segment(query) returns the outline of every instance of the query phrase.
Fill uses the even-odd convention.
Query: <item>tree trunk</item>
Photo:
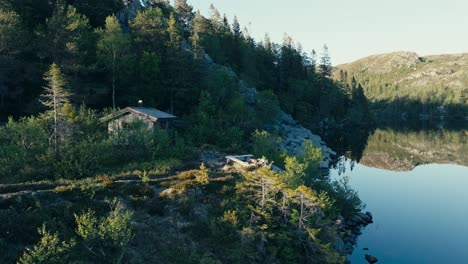
[[[55,88],[54,89],[53,103],[54,107],[54,151],[56,158],[58,155],[58,150],[57,146],[58,142],[58,138],[57,132],[58,134],[57,127],[58,118],[57,109],[57,92]]]
[[[261,179],[262,185],[262,192],[261,207],[263,209],[265,204],[266,192],[265,188],[266,182],[265,184],[265,180],[262,176],[262,181]]]
[[[304,196],[301,192],[301,206],[300,211],[299,226],[299,230],[301,230],[303,226],[303,218],[304,202]]]
[[[112,71],[112,97],[113,109],[117,108],[116,107],[115,98],[115,84],[116,80],[115,75],[115,68],[116,54],[114,50],[113,54]]]

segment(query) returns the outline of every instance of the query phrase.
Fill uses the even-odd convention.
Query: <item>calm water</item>
[[[377,130],[369,139],[358,162],[343,157],[342,162],[330,172],[333,178],[348,176],[352,187],[357,190],[362,201],[367,205],[366,209],[373,213],[375,223],[366,227],[359,239],[355,251],[349,258],[353,264],[367,263],[363,256],[367,253],[376,256],[380,263],[396,263],[400,264],[429,263],[468,263],[468,142],[468,130],[454,131],[443,131],[396,132],[391,130]],[[370,248],[364,252],[362,248]]]

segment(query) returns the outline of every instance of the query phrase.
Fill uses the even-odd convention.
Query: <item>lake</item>
[[[468,130],[449,130],[439,129],[408,131],[397,131],[390,129],[378,129],[368,137],[366,144],[357,148],[359,153],[345,152],[338,163],[330,172],[332,178],[349,177],[349,184],[358,192],[361,199],[366,205],[366,210],[371,211],[374,217],[374,223],[366,227],[358,240],[358,244],[350,258],[352,264],[367,263],[363,256],[367,253],[377,257],[380,263],[412,264],[417,263],[468,263],[468,225],[465,221],[468,217]],[[365,252],[363,248],[370,248]]]

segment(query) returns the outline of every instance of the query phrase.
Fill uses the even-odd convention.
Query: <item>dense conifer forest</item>
[[[312,126],[323,120],[339,123],[347,118],[350,108],[358,116],[362,99],[353,100],[352,91],[342,89],[329,79],[331,72],[331,63],[326,46],[319,59],[315,51],[306,51],[286,34],[282,44],[272,43],[267,35],[261,42],[254,40],[246,28],[242,29],[236,18],[231,22],[212,5],[209,19],[205,18],[186,3],[177,1],[174,7],[163,1],[154,1],[145,10],[134,10],[135,3],[117,0],[99,1],[23,1],[1,0],[2,40],[0,44],[1,68],[0,108],[3,117],[36,114],[44,109],[38,100],[45,84],[43,76],[52,63],[56,63],[67,81],[67,89],[72,94],[71,101],[73,105],[84,105],[97,109],[115,106],[122,107],[135,104],[140,99],[148,105],[180,115],[190,115],[196,112],[201,102],[215,105],[221,99],[232,102],[236,100],[235,81],[221,73],[215,78],[208,78],[204,55],[208,54],[216,63],[232,68],[240,78],[264,93],[264,97],[276,96],[281,108],[303,122]],[[242,105],[233,103],[233,112],[245,112]],[[228,89],[213,95],[211,89]],[[361,122],[360,117],[354,116],[355,123]]]

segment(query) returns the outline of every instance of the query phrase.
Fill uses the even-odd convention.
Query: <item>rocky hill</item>
[[[335,69],[334,74],[334,78],[348,83],[352,82],[353,75],[357,82],[363,86],[366,96],[373,102],[385,101],[390,102],[400,101],[426,104],[438,107],[443,106],[457,106],[466,108],[468,104],[468,53],[460,54],[421,56],[413,52],[396,52],[387,54],[373,55],[348,64],[338,65]]]

